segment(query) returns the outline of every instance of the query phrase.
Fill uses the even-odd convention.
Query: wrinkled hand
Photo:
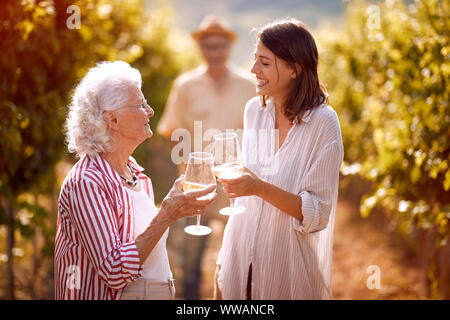
[[[222,184],[224,191],[229,198],[233,198],[245,196],[257,195],[259,191],[260,187],[263,182],[259,177],[247,168],[245,168],[242,176],[238,178],[234,179],[225,179],[221,178],[217,180]]]
[[[206,195],[214,191],[217,185],[209,185],[206,189],[195,191],[183,192],[182,183],[185,175],[181,175],[175,182],[172,188],[161,203],[161,208],[172,223],[179,219],[203,213],[206,206],[214,201],[217,197],[217,193],[210,199],[204,199],[200,200],[196,198]]]

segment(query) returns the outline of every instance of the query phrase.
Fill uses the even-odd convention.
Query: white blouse
[[[149,255],[142,266],[143,269],[141,278],[146,279],[158,280],[166,283],[168,279],[172,278],[166,246],[166,242],[168,235],[169,228],[163,235]],[[134,213],[134,240],[142,233],[144,232],[157,213],[157,209],[154,203],[145,191],[142,186],[140,191],[136,191],[126,188],[129,192],[133,201]]]
[[[305,113],[300,122],[294,121],[282,146],[278,149],[278,132],[275,128],[275,106],[271,100],[267,101],[267,107],[261,107],[259,96],[247,102],[244,115],[244,131],[242,141],[242,152],[245,165],[259,177],[284,190],[301,196],[303,221],[292,217],[256,196],[241,197],[236,200],[236,205],[246,206],[246,211],[242,214],[230,217],[225,229],[222,245],[217,263],[221,265],[218,282],[224,299],[245,299],[249,266],[252,265],[252,299],[332,299],[331,287],[333,232],[338,191],[339,172],[343,159],[343,148],[340,125],[335,111],[329,105],[323,105]]]

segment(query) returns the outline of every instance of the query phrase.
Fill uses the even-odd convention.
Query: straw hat
[[[200,24],[198,29],[191,33],[192,38],[198,42],[206,35],[213,34],[218,34],[223,35],[229,38],[234,43],[238,37],[237,33],[230,29],[225,21],[216,17],[212,15],[208,15]]]

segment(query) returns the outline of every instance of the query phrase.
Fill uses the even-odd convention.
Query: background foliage
[[[377,206],[384,209],[394,227],[398,229],[412,247],[420,249],[421,241],[432,242],[425,264],[425,271],[433,287],[433,295],[438,296],[439,278],[448,280],[450,199],[450,124],[449,91],[450,55],[449,38],[450,22],[448,1],[415,1],[408,5],[400,1],[387,1],[376,5],[380,14],[378,24],[369,3],[357,1],[347,7],[344,31],[323,31],[320,38],[322,46],[321,58],[322,80],[326,82],[331,95],[331,103],[338,111],[343,132],[346,166],[342,169],[343,174],[358,174],[372,182],[370,191],[363,197],[360,209],[361,216],[365,217]],[[443,287],[448,295],[448,284],[440,282]]]
[[[115,0],[105,1],[99,0],[23,1],[9,0],[0,2],[0,193],[1,197],[0,223],[8,226],[7,254],[2,256],[0,260],[8,262],[8,295],[13,298],[13,279],[12,262],[14,255],[18,260],[24,253],[20,250],[15,250],[15,236],[31,238],[38,232],[45,237],[43,251],[47,255],[52,257],[56,216],[56,199],[60,182],[56,178],[56,163],[62,159],[77,160],[66,154],[63,128],[67,105],[73,87],[89,68],[103,60],[125,60],[140,70],[143,78],[143,92],[156,112],[156,123],[162,111],[172,81],[182,68],[187,68],[197,61],[188,42],[172,31],[172,10],[160,4],[146,9],[142,0],[123,1]],[[69,5],[76,5],[80,10],[80,28],[69,29],[66,22],[76,22],[72,18],[72,11],[66,12]],[[139,161],[147,161],[149,145],[143,145],[135,154]],[[50,201],[38,201],[39,196],[54,196]]]

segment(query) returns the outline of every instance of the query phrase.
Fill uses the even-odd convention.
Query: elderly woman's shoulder
[[[105,180],[102,172],[98,170],[94,164],[86,156],[86,158],[79,160],[73,167],[67,176],[63,184],[63,189],[70,189],[88,186],[91,187],[96,187],[100,189],[104,188],[107,182],[107,179]]]

